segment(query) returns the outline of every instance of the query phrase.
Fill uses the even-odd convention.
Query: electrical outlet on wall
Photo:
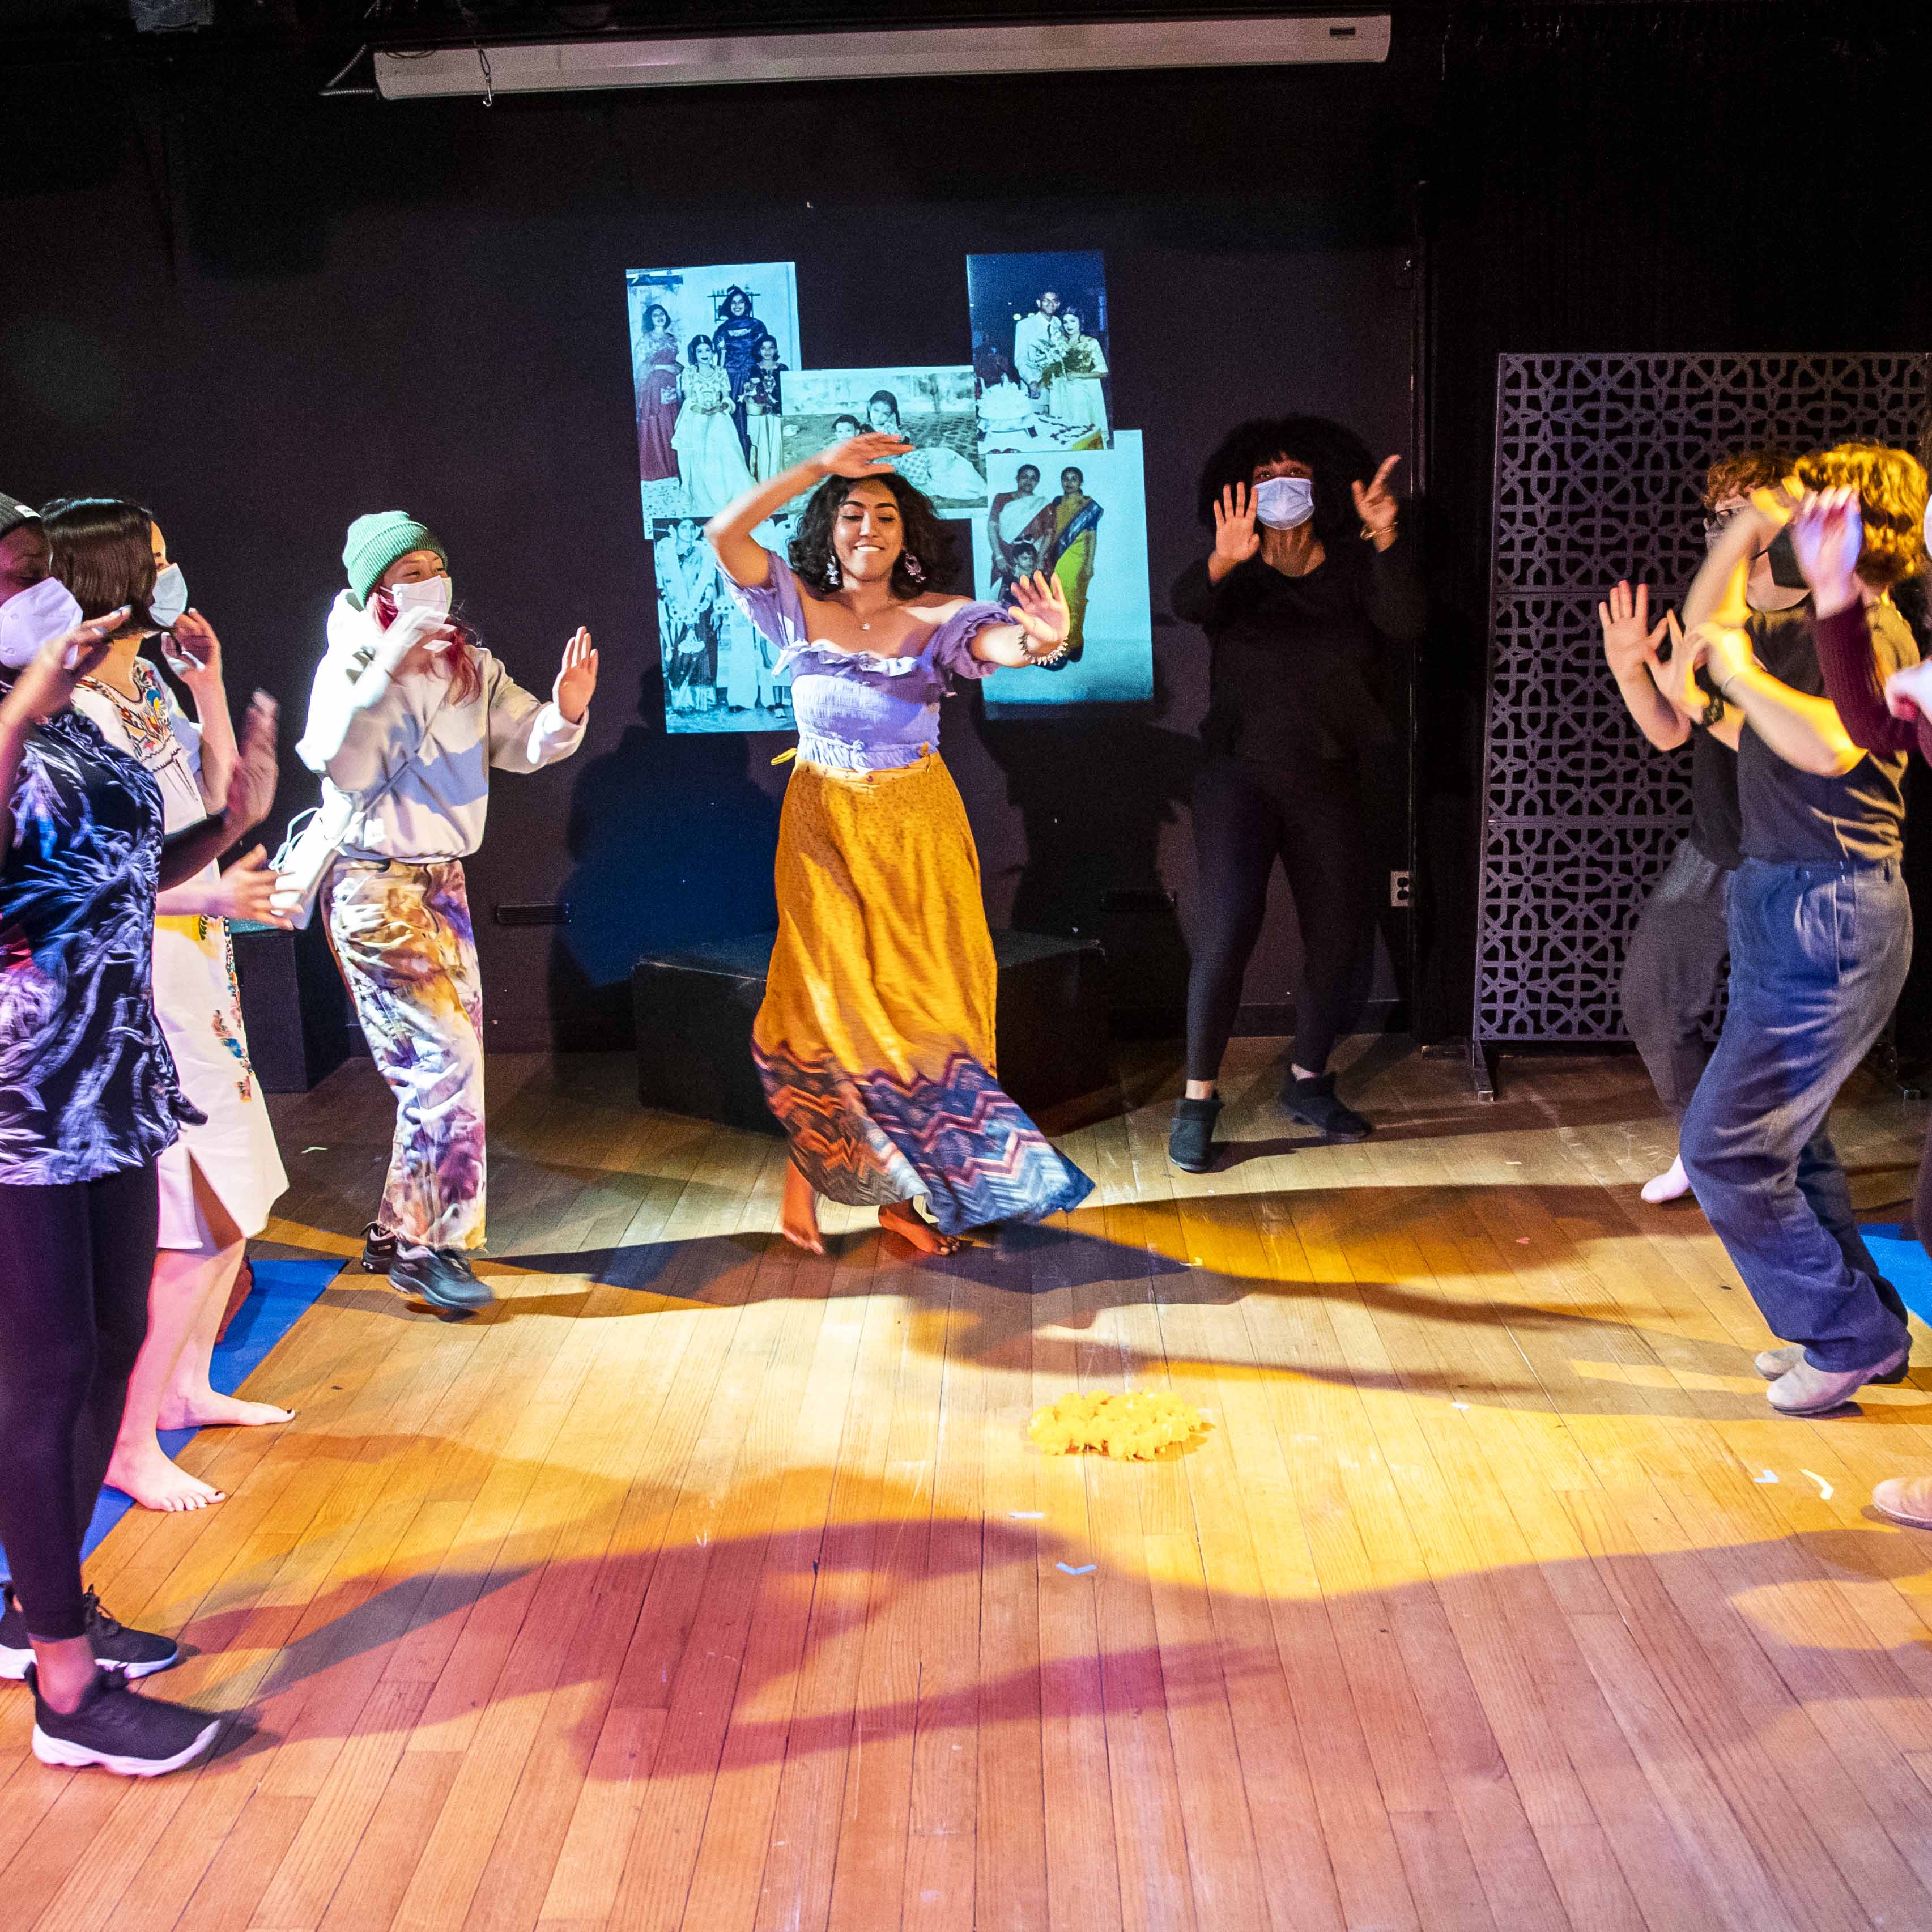
[[[1390,905],[1395,908],[1408,908],[1411,903],[1411,873],[1406,870],[1395,870],[1390,873]]]

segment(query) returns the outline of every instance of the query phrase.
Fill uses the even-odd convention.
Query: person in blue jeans
[[[1772,1407],[1786,1414],[1814,1415],[1840,1407],[1866,1382],[1896,1377],[1910,1350],[1904,1304],[1862,1253],[1842,1168],[1798,1176],[1801,1157],[1843,1084],[1876,1041],[1903,987],[1910,959],[1912,918],[1901,870],[1904,754],[1862,751],[1827,698],[1810,620],[1750,614],[1744,599],[1745,560],[1788,520],[1796,499],[1761,491],[1715,542],[1685,602],[1686,636],[1672,622],[1672,653],[1654,666],[1660,687],[1688,712],[1706,707],[1691,678],[1701,666],[1724,707],[1736,713],[1743,859],[1730,895],[1730,997],[1724,1031],[1682,1124],[1682,1155],[1697,1198],[1769,1327],[1790,1345],[1758,1356]],[[1816,488],[1846,483],[1860,489],[1864,533],[1861,600],[1879,679],[1918,662],[1917,646],[1888,593],[1924,557],[1916,531],[1925,500],[1925,474],[1906,452],[1862,446],[1808,460],[1807,480]],[[1910,543],[1899,541],[1894,501],[1911,516]]]

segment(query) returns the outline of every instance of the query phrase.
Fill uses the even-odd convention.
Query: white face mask
[[[448,575],[440,573],[428,579],[411,582],[400,582],[388,587],[400,614],[413,608],[431,610],[439,615],[446,615],[451,608],[452,585]]]
[[[188,602],[184,578],[178,566],[170,562],[157,574],[154,585],[148,602],[148,614],[156,627],[161,631],[170,631],[188,610]]]
[[[64,584],[50,576],[0,604],[0,664],[15,670],[28,664],[48,641],[74,628],[83,620],[81,607]]]
[[[1292,528],[1307,522],[1312,518],[1313,508],[1312,480],[1304,477],[1286,476],[1266,478],[1253,487],[1255,512],[1258,520],[1268,527],[1280,529]]]

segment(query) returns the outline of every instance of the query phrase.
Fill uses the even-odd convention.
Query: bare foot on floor
[[[942,1234],[922,1218],[910,1201],[880,1208],[878,1211],[880,1227],[900,1237],[920,1253],[944,1256],[957,1253],[970,1244],[964,1238]]]
[[[218,1392],[212,1392],[190,1401],[164,1406],[158,1423],[162,1430],[224,1426],[254,1426],[284,1424],[293,1419],[293,1412],[272,1404],[246,1401]]]
[[[202,1509],[224,1499],[223,1493],[178,1467],[155,1444],[143,1450],[130,1450],[117,1445],[106,1474],[106,1482],[129,1496],[140,1507],[161,1512],[178,1512]]]
[[[816,1219],[816,1191],[795,1166],[788,1166],[781,1208],[781,1230],[786,1240],[806,1252],[822,1257],[826,1253]]]

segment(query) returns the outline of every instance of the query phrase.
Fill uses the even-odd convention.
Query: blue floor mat
[[[1928,1325],[1932,1325],[1932,1258],[1917,1239],[1900,1239],[1900,1224],[1872,1224],[1862,1226],[1860,1232],[1879,1270],[1896,1286],[1910,1310]]]
[[[344,1264],[340,1259],[260,1260],[254,1264],[254,1287],[213,1353],[211,1378],[216,1388],[230,1394],[237,1390],[340,1271]],[[133,1504],[121,1491],[107,1487],[101,1492],[83,1546],[83,1555],[89,1555]],[[184,1430],[162,1432],[159,1441],[170,1455],[175,1456],[197,1431]],[[5,1574],[4,1552],[0,1549],[0,1574]]]
[[[214,1352],[211,1367],[212,1384],[224,1394],[236,1392],[341,1270],[344,1264],[339,1258],[311,1260],[261,1260],[253,1263],[254,1286]],[[83,1557],[90,1554],[134,1504],[118,1490],[106,1487],[100,1493],[83,1546]],[[161,1432],[159,1438],[163,1449],[172,1458],[198,1432],[191,1429]]]

